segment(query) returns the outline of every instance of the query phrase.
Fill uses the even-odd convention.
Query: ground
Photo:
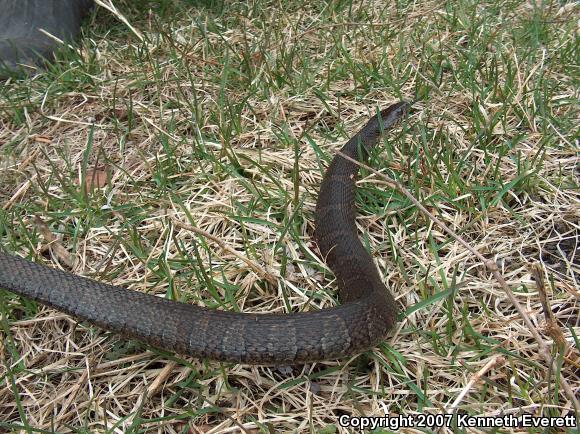
[[[573,2],[298,1],[190,2],[142,1],[101,3],[87,21],[79,46],[64,47],[49,70],[32,78],[0,83],[0,247],[7,252],[109,283],[219,309],[285,313],[330,307],[337,303],[333,277],[312,240],[315,195],[326,166],[340,146],[378,110],[399,99],[416,100],[411,116],[384,140],[369,164],[382,174],[400,181],[432,214],[497,267],[506,284],[503,288],[483,262],[380,176],[366,169],[358,184],[358,231],[403,312],[397,327],[382,345],[358,357],[286,368],[252,367],[191,359],[125,340],[8,292],[1,292],[0,427],[8,431],[109,432],[349,432],[339,417],[434,414],[567,416],[576,414],[564,384],[579,394],[579,205],[577,4]],[[557,369],[549,369],[534,333],[551,349]],[[263,270],[274,279],[264,280],[256,270]],[[523,317],[505,290],[522,306]],[[498,432],[514,432],[523,428],[501,428]],[[412,427],[405,432],[432,431]]]

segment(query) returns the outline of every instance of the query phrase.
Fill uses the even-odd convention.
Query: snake
[[[366,161],[368,154],[385,131],[391,129],[408,111],[409,103],[400,101],[377,113],[342,148],[333,158],[322,179],[316,204],[314,238],[323,257],[336,278],[340,305],[314,311],[287,313],[249,313],[226,311],[188,304],[101,282],[47,266],[0,251],[0,288],[29,298],[126,338],[137,340],[161,349],[201,359],[248,364],[283,366],[349,357],[370,349],[382,342],[397,322],[398,310],[394,297],[385,286],[369,252],[363,247],[357,235],[355,203],[356,181],[359,170],[359,162]]]

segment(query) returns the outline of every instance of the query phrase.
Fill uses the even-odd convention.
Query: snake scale
[[[397,312],[395,300],[383,283],[370,255],[358,239],[355,222],[355,180],[359,166],[337,154],[323,177],[316,206],[315,235],[320,250],[330,268],[336,274],[341,306],[316,311],[286,314],[258,314],[223,311],[190,305],[103,283],[31,262],[27,260],[0,252],[0,288],[28,297],[105,329],[174,352],[213,360],[266,365],[284,365],[344,357],[368,349],[381,341],[396,322]],[[382,132],[392,127],[406,112],[409,104],[402,101],[389,106],[374,117],[344,145],[341,152],[355,159],[366,156],[368,150],[376,144]]]

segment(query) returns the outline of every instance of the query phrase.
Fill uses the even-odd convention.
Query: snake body
[[[257,314],[220,311],[182,303],[103,283],[31,262],[27,260],[0,252],[0,288],[28,297],[100,327],[172,352],[221,361],[268,365],[284,365],[343,357],[368,349],[381,341],[396,322],[397,310],[395,300],[382,282],[372,258],[359,241],[356,230],[354,200],[357,165],[337,154],[327,169],[320,188],[316,209],[315,236],[321,252],[337,278],[341,306],[312,312],[284,314]],[[372,119],[343,146],[342,153],[356,159],[376,144],[383,130],[391,128],[406,112],[408,103],[400,102],[390,106]]]

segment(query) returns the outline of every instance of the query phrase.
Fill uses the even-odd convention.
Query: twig
[[[275,286],[279,280],[269,272],[256,263],[249,259],[232,248],[220,239],[203,230],[191,225],[182,222],[172,217],[172,221],[177,227],[191,231],[204,237],[216,243],[224,250],[240,259],[258,274],[261,278],[265,279]]]
[[[455,400],[449,408],[448,413],[452,413],[464,397],[469,391],[483,376],[486,372],[495,367],[499,365],[503,365],[505,362],[505,358],[499,355],[494,357],[483,366],[485,367],[482,368],[471,377],[468,383],[459,394]]]
[[[551,310],[546,290],[541,266],[537,262],[531,267],[532,275],[536,283],[538,289],[546,323],[545,331],[547,335],[551,336],[555,343],[558,351],[563,357],[566,362],[572,365],[576,368],[580,368],[580,355],[577,349],[569,345],[565,338],[561,328],[558,323]]]
[[[157,374],[154,380],[147,388],[147,392],[145,396],[150,399],[152,397],[157,395],[169,376],[174,372],[177,366],[177,362],[173,361],[168,361],[161,371]],[[190,370],[189,366],[186,370]]]
[[[47,224],[36,214],[34,217],[34,222],[37,228],[42,235],[45,239],[47,243],[46,247],[50,247],[59,259],[61,261],[68,267],[71,269],[74,268],[74,260],[69,253],[60,242],[53,234]]]
[[[560,352],[566,351],[568,346],[564,336],[561,330],[558,326],[555,318],[551,310],[546,291],[541,267],[537,263],[532,266],[531,272],[534,279],[535,280],[543,310],[546,323],[546,331],[554,340]]]
[[[389,185],[395,188],[403,194],[426,216],[479,259],[493,275],[523,320],[526,326],[538,344],[541,355],[547,363],[548,367],[557,372],[558,369],[548,346],[544,341],[534,326],[529,316],[520,303],[519,303],[500,272],[495,261],[486,259],[479,251],[472,247],[449,227],[432,214],[404,187],[400,183],[381,173],[367,165],[358,161],[339,151],[338,150],[337,154],[377,175]],[[576,411],[580,411],[580,404],[572,389],[564,377],[560,377],[560,382],[565,393],[575,407]]]

